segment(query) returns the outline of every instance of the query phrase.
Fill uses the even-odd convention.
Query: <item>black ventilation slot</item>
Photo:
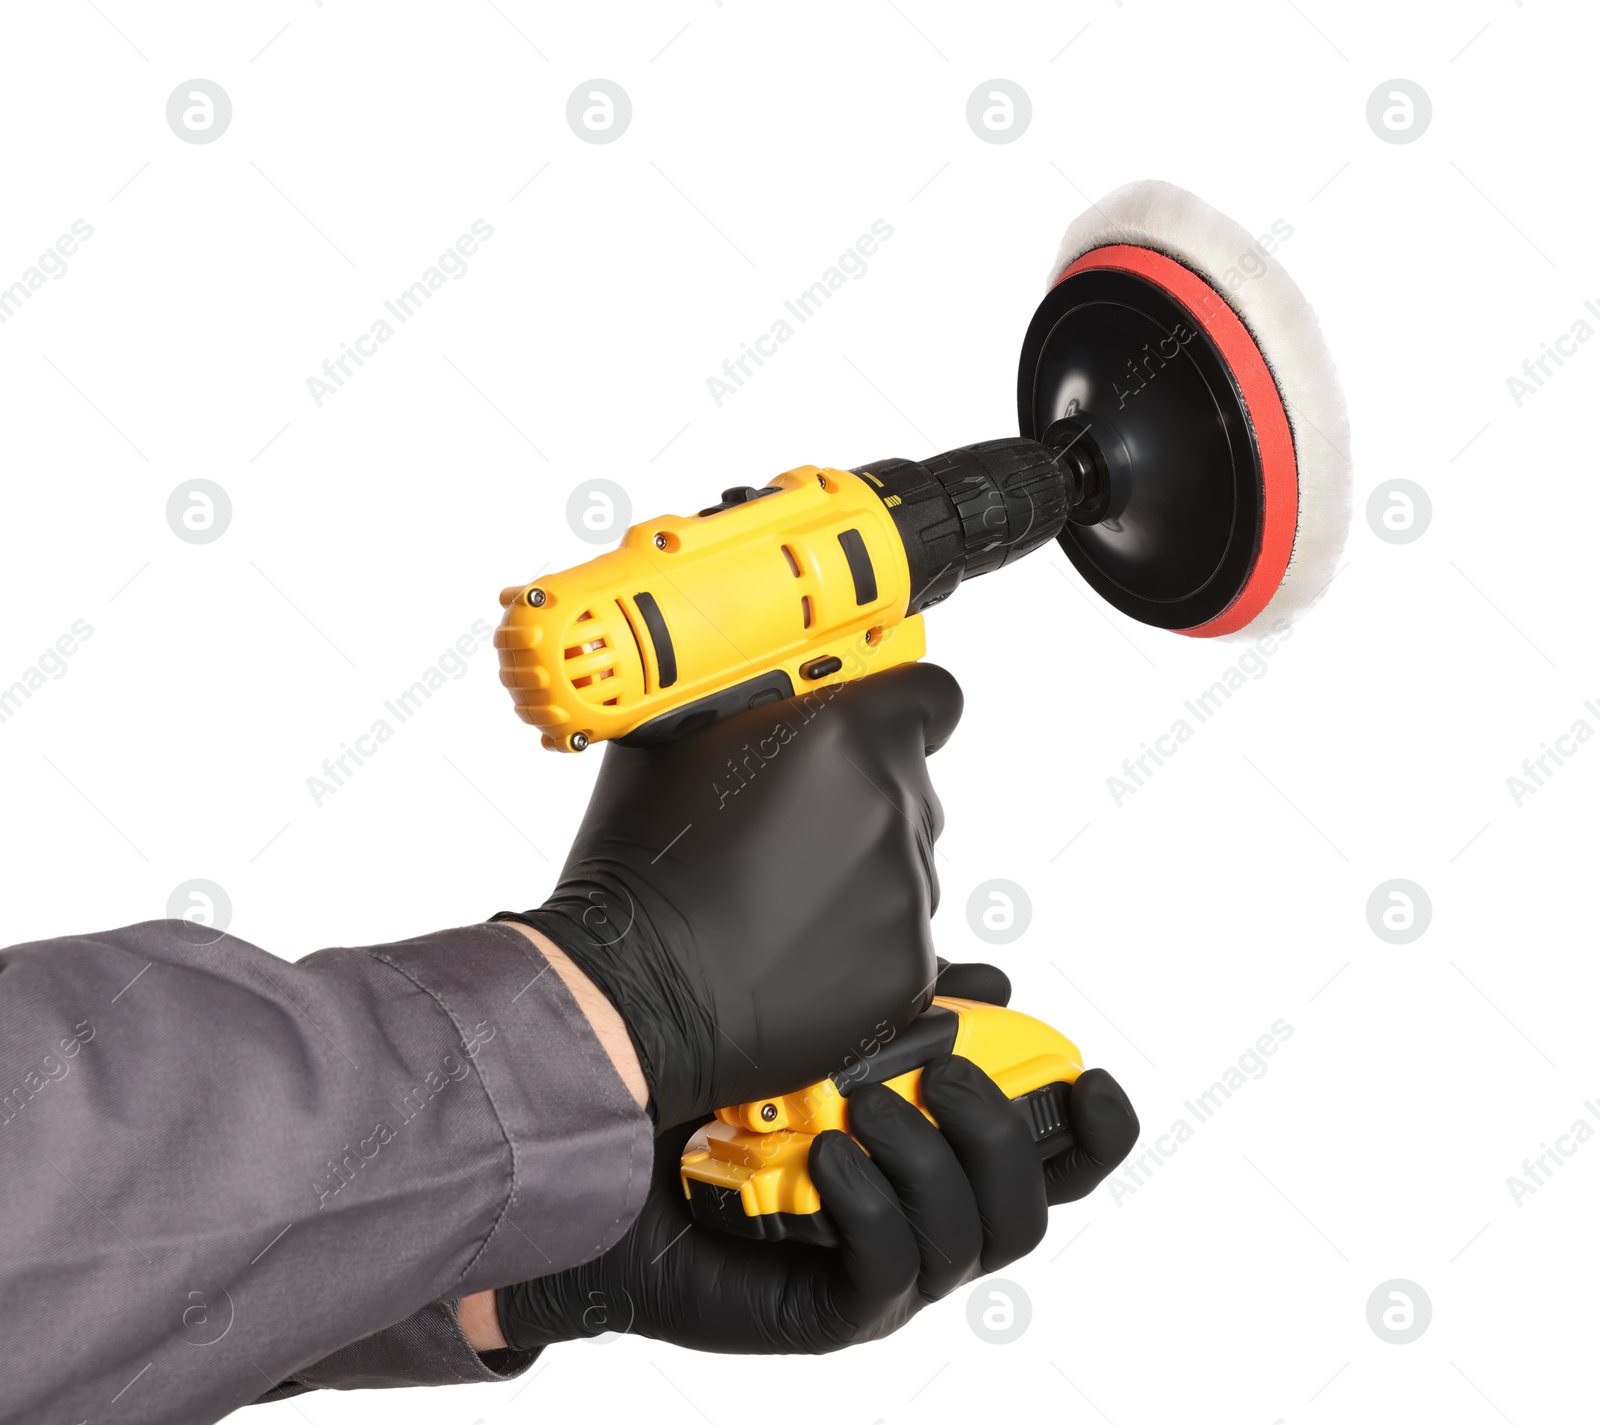
[[[648,592],[642,591],[634,594],[634,601],[643,619],[654,648],[659,676],[659,687],[664,689],[673,685],[677,679],[677,668],[674,646],[667,625],[655,598]]]
[[[857,606],[874,603],[879,595],[873,565],[859,530],[852,528],[839,533],[838,539],[847,560],[854,584]]]

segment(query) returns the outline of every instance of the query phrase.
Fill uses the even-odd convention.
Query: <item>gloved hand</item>
[[[617,1008],[637,1049],[656,1122],[663,1127],[707,1117],[716,1108],[795,1089],[840,1067],[876,1035],[902,1029],[930,1002],[936,972],[929,920],[939,898],[933,848],[944,818],[928,778],[926,756],[945,743],[959,719],[963,699],[953,677],[938,667],[919,663],[747,711],[675,743],[637,750],[610,743],[586,814],[553,895],[538,909],[495,917],[519,920],[552,939]]]
[[[842,1243],[827,1251],[794,1242],[751,1242],[693,1222],[678,1176],[681,1148],[695,1125],[683,1125],[658,1138],[653,1181],[644,1208],[620,1243],[592,1263],[498,1291],[498,1315],[507,1343],[522,1350],[609,1331],[632,1332],[700,1350],[740,1353],[821,1353],[881,1337],[898,1328],[924,1305],[1034,1249],[1046,1229],[1046,1203],[1082,1198],[1124,1158],[1138,1136],[1138,1121],[1122,1089],[1102,1069],[1084,1072],[1067,1102],[1075,1143],[1043,1172],[1025,1123],[990,1078],[966,1059],[946,1054],[924,1066],[923,1094],[940,1127],[883,1085],[858,1087],[850,1099],[851,1127],[872,1156],[841,1132],[817,1135],[807,1165]],[[971,997],[971,977],[952,973],[988,968],[957,966],[940,978],[939,990]]]

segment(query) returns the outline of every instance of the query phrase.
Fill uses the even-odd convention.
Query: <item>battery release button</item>
[[[814,661],[801,667],[800,672],[807,680],[814,681],[831,675],[839,671],[842,667],[842,659],[836,656],[828,656]]]

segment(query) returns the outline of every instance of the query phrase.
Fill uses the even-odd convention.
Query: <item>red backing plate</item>
[[[1218,349],[1239,387],[1256,437],[1263,477],[1263,526],[1257,558],[1241,591],[1227,609],[1202,625],[1177,631],[1193,637],[1212,637],[1235,632],[1250,623],[1266,606],[1284,579],[1295,538],[1298,514],[1298,472],[1289,420],[1273,377],[1253,337],[1223,297],[1190,269],[1152,249],[1129,245],[1111,245],[1089,251],[1070,265],[1058,281],[1083,271],[1108,268],[1131,272],[1156,284],[1187,309]]]

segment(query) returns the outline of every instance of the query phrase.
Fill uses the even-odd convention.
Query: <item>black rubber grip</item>
[[[643,618],[654,648],[659,674],[659,687],[664,689],[673,685],[677,678],[675,650],[666,622],[653,595],[645,590],[634,594],[634,600]]]
[[[852,528],[839,533],[838,538],[847,560],[854,584],[857,605],[861,606],[877,601],[878,591],[874,568],[859,529]]]
[[[775,669],[714,693],[709,694],[653,718],[616,740],[621,746],[636,747],[657,746],[705,728],[726,717],[745,710],[792,697],[794,693],[792,680],[784,669]]]

